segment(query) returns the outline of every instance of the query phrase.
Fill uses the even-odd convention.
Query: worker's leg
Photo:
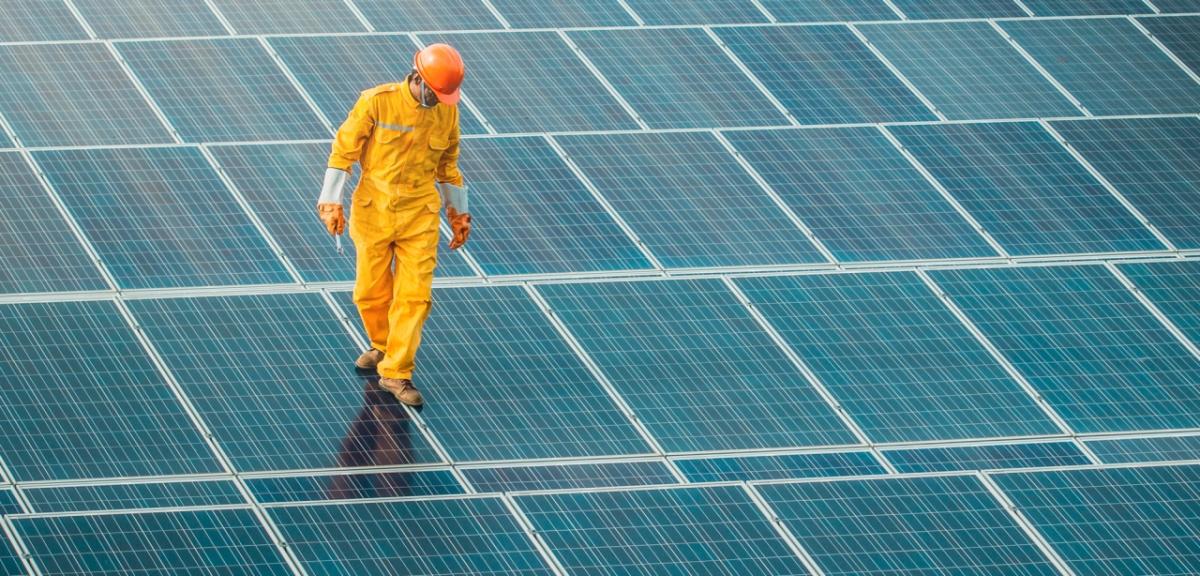
[[[389,220],[390,215],[382,212],[378,207],[369,204],[365,205],[355,202],[350,221],[350,234],[354,242],[357,257],[355,287],[353,293],[353,299],[359,311],[366,332],[372,348],[385,352],[389,335],[388,313],[393,293],[393,279],[392,264],[393,254],[392,243],[394,235]]]
[[[392,303],[389,313],[390,329],[385,358],[377,367],[379,375],[385,378],[411,379],[415,364],[415,356],[421,340],[421,329],[430,311],[440,220],[438,214],[441,200],[436,196],[411,199],[412,206],[397,214],[400,218],[397,228],[400,232],[394,241],[396,267]]]

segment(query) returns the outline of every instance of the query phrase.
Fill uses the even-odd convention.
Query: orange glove
[[[453,237],[449,245],[450,249],[454,250],[464,245],[468,240],[471,230],[471,217],[469,213],[459,213],[452,207],[447,207],[447,217],[450,221]]]
[[[335,236],[340,235],[344,232],[346,224],[346,220],[343,206],[339,203],[318,203],[317,208],[318,215],[330,234]]]

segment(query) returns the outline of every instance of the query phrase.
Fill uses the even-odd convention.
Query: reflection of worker
[[[459,128],[457,103],[465,69],[458,51],[446,44],[433,44],[414,55],[414,67],[403,83],[386,84],[364,91],[335,136],[317,212],[331,234],[340,235],[346,224],[341,198],[346,175],[357,160],[362,166],[362,176],[353,196],[350,232],[356,248],[357,264],[354,298],[372,346],[355,361],[358,368],[378,370],[379,384],[407,405],[421,405],[422,397],[411,381],[422,326],[430,310],[439,228],[438,208],[444,202],[453,233],[450,249],[456,249],[466,242],[471,229],[466,188],[456,163],[459,153]]]
[[[337,460],[338,467],[384,466],[410,464],[414,461],[411,436],[418,434],[403,406],[397,403],[390,393],[376,386],[373,378],[366,382],[364,392],[364,404],[342,444]],[[409,495],[405,474],[380,474],[376,475],[346,475],[332,476],[326,489],[328,496],[333,499],[396,496]]]

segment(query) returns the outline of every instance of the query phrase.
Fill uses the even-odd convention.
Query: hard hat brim
[[[442,93],[430,87],[430,89],[436,96],[439,102],[446,105],[455,106],[459,102],[461,95],[461,89],[456,89],[450,93]]]

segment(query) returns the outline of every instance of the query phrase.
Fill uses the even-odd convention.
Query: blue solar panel
[[[809,573],[745,492],[738,486],[700,487],[613,492],[572,493],[516,497],[517,502],[537,532],[568,573],[581,575],[718,574],[734,575],[805,575]]]
[[[109,515],[46,517],[14,520],[14,524],[39,570],[45,576],[58,575],[123,576],[136,573],[197,576],[217,574],[291,575],[280,551],[272,542],[256,515],[248,509]]]
[[[710,24],[767,23],[767,17],[749,0],[625,0],[627,4],[638,14],[647,25]]]
[[[1069,16],[1102,15],[1147,14],[1153,12],[1143,0],[1023,0],[1024,4],[1037,16]]]
[[[252,38],[143,42],[118,42],[117,48],[175,128],[188,142],[318,139],[329,138],[329,132],[260,44]]]
[[[1011,255],[1157,250],[1164,248],[1147,229],[1046,131],[1036,123],[900,126],[889,128],[905,146]]]
[[[722,40],[802,124],[881,122],[937,119],[913,93],[845,27],[832,25],[795,27],[739,27],[717,29]]]
[[[852,444],[857,440],[736,298],[717,280],[545,285],[537,288],[646,427],[668,452]]]
[[[92,149],[38,152],[33,155],[121,288],[137,288],[280,283],[291,281],[282,264],[197,148]]]
[[[1154,437],[1088,441],[1087,445],[1104,463],[1113,464],[1141,462],[1156,462],[1194,460],[1200,460],[1200,436],[1179,436],[1177,437]]]
[[[742,481],[820,477],[873,475],[887,473],[870,452],[840,452],[836,453],[782,455],[684,459],[674,460],[676,465],[690,482]]]
[[[502,27],[492,12],[488,10],[485,3],[477,0],[439,0],[435,2],[397,2],[393,0],[353,0],[355,4],[377,31],[479,30],[498,29]],[[473,75],[482,69],[473,64],[468,64]],[[464,59],[469,63],[473,61],[472,55],[464,53]]]
[[[208,6],[205,0],[72,0],[74,5],[99,38],[156,38],[178,36],[218,36],[228,34],[216,15]]]
[[[1010,468],[1023,468],[1089,465],[1090,461],[1077,445],[1071,442],[1043,442],[1039,443],[932,448],[883,451],[884,456],[902,473],[986,470]]]
[[[1196,0],[1152,0],[1155,6],[1163,13],[1193,13],[1200,12],[1200,1]]]
[[[773,324],[869,437],[876,442],[893,442],[1017,436],[1055,433],[1060,431],[971,334],[914,274],[902,273],[875,273],[738,279],[738,283],[759,311]]]
[[[237,33],[245,34],[306,33],[337,32],[366,32],[364,27],[343,0],[208,0],[219,10]]]
[[[810,0],[803,2],[792,0],[759,0],[760,4],[780,22],[837,21],[857,20],[861,21],[892,20],[899,19],[898,15],[888,7],[884,0]]]
[[[1022,473],[997,475],[995,480],[1023,514],[1077,574],[1137,574],[1181,575],[1200,574],[1200,466],[1180,466]]]
[[[1196,304],[1200,299],[1200,262],[1194,260],[1186,261],[1120,265],[1119,270],[1130,278],[1136,287],[1176,325],[1194,343],[1200,344],[1200,311]]]
[[[724,134],[759,173],[840,261],[864,261],[898,259],[987,257],[996,255],[995,251],[879,131],[871,128],[798,129],[731,132]]]
[[[1120,282],[1099,265],[938,271],[931,273],[937,283],[1077,433],[1188,428],[1200,426],[1200,413],[1194,408],[1200,400],[1200,362],[1154,318]]]
[[[64,2],[53,2],[45,0],[7,0],[0,4],[0,42],[31,41],[77,40],[88,39],[87,34],[70,11]]]
[[[34,512],[43,513],[82,511],[118,510],[180,507],[234,505],[245,504],[245,498],[231,480],[159,483],[112,484],[35,488],[27,488],[24,493]]]
[[[16,481],[58,480],[103,477],[218,472],[220,468],[206,444],[119,313],[111,302],[67,302],[1,306],[0,316],[0,382],[0,453]]]
[[[557,139],[570,157],[605,196],[654,255],[667,267],[686,267],[795,264],[825,261],[818,251],[712,135],[707,133],[653,133],[561,137]]]
[[[494,498],[474,498],[423,501],[273,508],[268,512],[307,572],[311,574],[388,574],[399,570],[411,574],[440,575],[518,575],[553,574],[535,549],[532,541],[501,501]]]
[[[1022,17],[1028,15],[1012,0],[974,0],[970,2],[964,2],[957,0],[891,0],[909,19],[917,20],[932,19]]]
[[[602,26],[633,26],[637,24],[632,16],[622,6],[620,0],[590,0],[586,2],[553,2],[549,3],[539,0],[491,0],[491,3],[513,28],[583,27]]]
[[[1006,40],[986,23],[980,22],[863,25],[860,30],[899,71],[949,119],[1024,118],[1054,116],[1080,116],[1080,111],[1015,50]]]
[[[9,122],[18,138],[27,146],[169,143],[173,139],[103,44],[43,44],[0,47],[0,73],[6,80],[0,83],[0,111]]]
[[[1098,19],[1030,20],[1003,22],[1003,28],[1090,111],[1099,115],[1170,113],[1192,113],[1200,108],[1200,86],[1129,21],[1122,19],[1103,18]]]
[[[27,576],[28,573],[20,561],[13,545],[8,539],[3,531],[0,531],[0,574],[7,576]],[[0,492],[0,500],[7,496],[7,492]]]
[[[17,514],[23,512],[11,489],[5,488],[0,490],[0,515]]]
[[[1141,23],[1194,73],[1200,73],[1200,16],[1180,16],[1178,17],[1152,18],[1138,19]]]
[[[729,127],[771,125],[785,125],[789,122],[779,110],[742,75],[737,72],[734,64],[719,46],[700,29],[633,29],[573,32],[569,35],[651,128]]]
[[[459,494],[464,493],[464,488],[449,470],[427,471],[365,473],[321,475],[292,477],[271,477],[246,480],[246,484],[256,500],[261,503],[275,503],[334,500],[347,500],[373,498],[429,496]]]
[[[261,296],[216,297],[130,301],[128,305],[218,443],[239,471],[392,465],[439,461],[401,405],[388,393],[356,376],[352,362],[358,352],[350,337],[324,300],[316,293]]]
[[[622,486],[637,486],[667,484],[674,484],[678,482],[663,462],[615,462],[607,463],[516,467],[479,468],[462,470],[463,474],[478,492],[504,492],[530,490],[544,490],[577,489]]]

